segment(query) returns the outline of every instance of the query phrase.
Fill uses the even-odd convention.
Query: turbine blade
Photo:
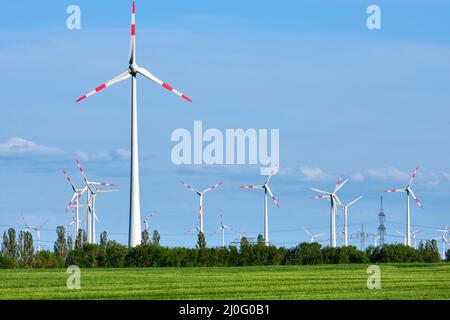
[[[335,193],[341,189],[349,180],[350,179],[347,179],[338,185],[337,186],[334,191],[334,193]]]
[[[341,183],[343,178],[343,174],[341,174],[337,181],[334,191],[335,192],[336,192],[338,187],[339,187]]]
[[[280,207],[280,206],[276,199],[272,193],[270,188],[268,187],[270,186],[266,186],[267,190],[268,191],[270,195],[272,200],[279,209]]]
[[[206,189],[202,192],[203,194],[216,188],[222,185],[224,183],[220,182]]]
[[[71,186],[74,192],[77,192],[77,190],[72,181],[71,180],[70,176],[68,174],[64,169],[63,172],[63,173]]]
[[[130,72],[127,70],[109,81],[99,86],[93,90],[87,93],[81,97],[76,100],[76,102],[79,102],[83,100],[108,87],[112,86],[112,85],[121,81],[127,79],[132,76],[131,75]]]
[[[318,189],[314,188],[310,188],[311,190],[325,195],[331,195],[331,193]]]
[[[403,189],[391,189],[389,190],[384,190],[384,192],[390,193],[405,192],[405,190]]]
[[[347,207],[349,207],[356,203],[358,201],[363,197],[361,196],[352,201],[348,204],[347,203]]]
[[[159,79],[144,68],[140,67],[139,66],[138,71],[139,73],[158,84],[182,98],[190,102],[192,102],[192,100],[191,99],[175,89],[171,86]]]
[[[412,173],[408,186],[411,186],[416,176],[419,169],[419,166],[416,166],[415,171]]]
[[[129,63],[130,65],[134,63],[135,61],[135,35],[136,31],[135,20],[135,14],[136,12],[135,3],[133,0],[132,7],[132,12],[131,25],[130,40],[130,44]]]
[[[409,191],[412,196],[416,202],[419,207],[423,209],[423,206],[419,200],[415,195],[411,189],[409,189]]]
[[[248,185],[246,186],[240,186],[240,188],[249,189],[259,189],[263,188],[263,185]]]
[[[314,196],[310,198],[317,199],[329,199],[329,195],[321,195],[319,196]]]
[[[179,181],[180,183],[193,192],[199,195],[201,194],[200,192],[195,189],[191,186],[182,181]]]
[[[306,232],[309,236],[313,237],[313,236],[308,230],[304,228],[305,234]]]

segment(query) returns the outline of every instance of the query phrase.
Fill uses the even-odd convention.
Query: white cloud
[[[357,172],[351,175],[351,180],[355,182],[362,182],[366,179],[365,178],[364,174],[360,173],[361,172]]]
[[[54,155],[59,155],[65,153],[61,149],[53,147],[46,146],[38,144],[32,141],[17,137],[13,137],[3,143],[0,143],[0,156],[21,156]]]
[[[120,149],[116,149],[114,152],[116,156],[119,160],[127,160],[131,159],[131,154],[130,150],[121,148]]]
[[[382,181],[403,181],[407,182],[409,178],[409,173],[403,172],[396,168],[392,167],[388,167],[386,168],[370,169],[363,171],[363,175],[369,178]]]
[[[321,181],[327,179],[327,174],[321,169],[317,167],[300,167],[300,178],[305,180],[312,181]]]

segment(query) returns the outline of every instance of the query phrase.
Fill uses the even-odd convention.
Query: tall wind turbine
[[[314,235],[310,233],[307,229],[304,228],[305,233],[306,233],[311,237],[310,242],[311,243],[316,242],[316,238],[318,238],[324,235],[325,235],[325,233],[317,234]]]
[[[135,247],[141,243],[141,230],[140,225],[141,221],[140,204],[139,177],[138,137],[137,106],[137,98],[136,77],[138,73],[151,80],[184,99],[192,103],[192,100],[155,76],[147,70],[139,66],[136,62],[136,54],[135,37],[136,33],[135,20],[136,6],[133,0],[132,8],[131,31],[131,35],[129,59],[129,69],[122,73],[76,100],[77,103],[114,84],[127,79],[131,77],[132,90],[131,91],[131,167],[130,190],[130,206],[129,229],[129,247]]]
[[[336,194],[345,184],[349,179],[342,181],[343,176],[342,174],[339,178],[333,191],[329,192],[314,188],[311,188],[311,190],[320,193],[321,195],[312,197],[315,199],[330,199],[330,205],[331,209],[330,218],[330,247],[336,247],[336,205],[341,203],[339,199]]]
[[[198,217],[199,221],[200,228],[200,232],[204,233],[203,224],[203,198],[206,193],[222,185],[222,181],[202,191],[198,191],[190,185],[189,185],[182,181],[180,181],[180,183],[200,197],[200,201]]]
[[[277,207],[280,208],[280,206],[270,189],[269,184],[270,181],[272,177],[276,172],[278,168],[277,164],[272,170],[271,172],[265,181],[262,185],[256,185],[240,186],[240,188],[249,189],[263,189],[264,191],[264,242],[266,246],[269,244],[268,220],[268,209],[267,200],[268,194],[269,194],[272,200]]]
[[[82,188],[76,188],[67,172],[63,170],[63,173],[65,176],[71,187],[74,192],[73,196],[69,202],[67,207],[65,211],[68,212],[69,208],[71,208],[75,207],[76,212],[75,219],[71,222],[74,222],[75,226],[75,238],[78,234],[79,226],[79,210],[80,206],[79,204],[79,200],[82,196],[88,189],[87,186],[86,186]]]
[[[95,203],[96,197],[98,193],[110,192],[114,192],[118,190],[101,190],[97,187],[98,188],[93,188],[93,186],[114,186],[114,184],[105,182],[96,182],[88,180],[87,176],[83,168],[78,160],[76,160],[76,164],[81,174],[85,186],[88,190],[87,195],[87,207],[88,243],[95,243],[95,220],[98,219],[95,212]]]
[[[341,203],[339,203],[339,205],[344,211],[344,246],[348,246],[348,208],[350,207],[362,198],[362,196],[360,196],[346,205]]]
[[[407,246],[411,246],[411,242],[410,221],[410,195],[413,197],[419,207],[423,209],[423,206],[413,192],[411,188],[411,186],[416,176],[419,169],[418,165],[415,170],[412,174],[408,185],[403,189],[396,189],[386,190],[383,192],[394,193],[401,192],[405,192],[406,194],[406,232],[405,237]]]

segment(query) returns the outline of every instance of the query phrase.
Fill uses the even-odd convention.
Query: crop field
[[[69,275],[65,269],[0,270],[0,299],[450,299],[450,264],[381,264],[381,289],[368,290],[367,285],[368,274],[367,269],[368,265],[273,266],[267,267],[188,268],[96,269],[81,269],[81,289],[67,289],[66,282]]]

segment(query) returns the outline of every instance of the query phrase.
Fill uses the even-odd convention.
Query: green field
[[[70,290],[66,288],[67,273],[62,269],[0,270],[0,299],[450,299],[450,264],[390,264],[381,266],[381,290],[371,290],[367,289],[367,265],[336,265],[302,266],[199,268],[88,269],[81,269],[81,290]]]

